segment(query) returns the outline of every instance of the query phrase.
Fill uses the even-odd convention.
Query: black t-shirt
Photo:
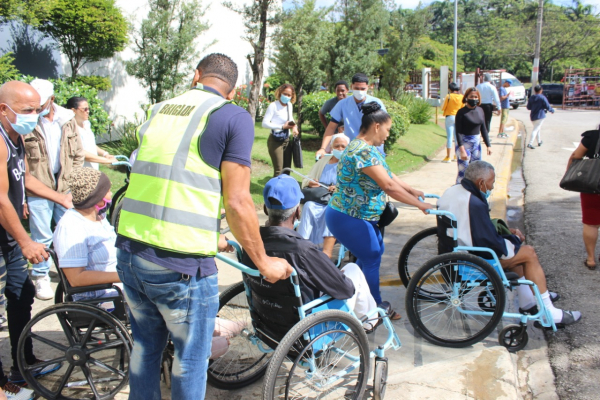
[[[17,145],[13,143],[0,124],[0,135],[8,150],[7,167],[8,180],[9,182],[8,197],[16,212],[19,218],[22,218],[25,198],[25,174],[26,170],[25,163],[25,151],[23,141],[20,135]],[[17,244],[15,239],[0,225],[0,247],[13,247]]]
[[[200,150],[203,160],[213,167],[219,169],[224,160],[251,167],[251,152],[254,139],[254,125],[250,114],[244,109],[236,105],[229,103],[212,113],[210,117],[206,128],[200,139]],[[180,273],[195,276],[199,269],[201,277],[212,275],[218,271],[213,257],[204,257],[188,254],[184,254],[158,249],[140,242],[133,241],[123,236],[119,235],[116,242],[116,247],[129,252],[141,258]],[[212,88],[204,86],[204,89],[220,96],[218,92]]]
[[[274,226],[276,227],[260,227],[260,233],[268,256],[283,258],[295,269],[298,275],[302,298],[304,304],[321,297],[321,293],[327,294],[336,299],[342,300],[351,298],[355,291],[352,281],[343,274],[324,253],[311,242],[303,238],[295,231],[288,228]],[[245,252],[241,263],[249,267],[256,269],[255,265]]]
[[[597,144],[600,139],[600,130],[590,130],[592,131],[587,131],[582,134],[582,138],[581,143],[587,150],[585,156],[589,158],[594,158]]]
[[[488,132],[485,125],[485,118],[484,113],[481,107],[476,107],[472,109],[466,106],[458,110],[455,119],[455,128],[457,144],[458,146],[462,146],[462,139],[460,135],[465,135],[476,136],[481,134],[487,147],[490,147]]]

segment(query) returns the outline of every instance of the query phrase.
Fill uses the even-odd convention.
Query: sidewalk
[[[471,347],[456,349],[435,346],[415,335],[404,311],[405,288],[400,281],[397,268],[398,256],[405,242],[413,235],[421,230],[435,225],[435,218],[424,214],[413,208],[396,203],[401,215],[386,229],[385,238],[386,249],[381,266],[382,294],[404,318],[393,323],[402,343],[401,350],[385,352],[389,362],[389,373],[386,399],[510,399],[557,399],[554,387],[554,378],[548,362],[546,343],[542,332],[530,326],[528,330],[529,343],[525,349],[515,354],[511,354],[497,343],[497,335],[503,324],[485,340]],[[495,165],[497,175],[495,188],[491,200],[493,217],[505,217],[506,211],[507,188],[510,177],[513,148],[520,130],[518,122],[512,119],[508,126],[513,128],[508,139],[497,139],[499,117],[494,117],[492,121],[492,156],[484,155],[483,159]],[[414,187],[426,192],[440,195],[449,187],[455,183],[457,171],[456,163],[441,163],[446,151],[442,148],[435,158],[417,171],[401,175],[402,179]],[[245,389],[237,391],[223,391],[208,387],[207,399],[221,399],[226,400],[256,398],[260,396],[262,380]],[[221,289],[240,280],[242,274],[227,265],[219,263],[219,281]],[[384,332],[383,328],[371,339],[371,345],[381,342]],[[510,297],[509,308],[513,311],[519,308],[514,298]],[[266,219],[259,213],[261,223]]]

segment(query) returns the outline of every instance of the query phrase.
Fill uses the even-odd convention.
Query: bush
[[[410,122],[416,124],[424,124],[430,121],[432,117],[434,111],[432,106],[425,100],[419,97],[417,97],[409,93],[403,93],[397,97],[397,102],[401,104],[407,108],[410,116]]]
[[[0,56],[0,84],[13,80],[19,79],[19,72],[12,62],[14,62],[14,58],[10,52]]]
[[[114,131],[120,139],[115,141],[106,143],[101,146],[112,155],[123,155],[130,157],[133,151],[138,148],[138,141],[136,135],[136,129],[146,120],[142,116],[141,120],[137,114],[133,122],[126,119],[124,121],[119,127],[115,127]]]
[[[333,97],[334,95],[328,92],[316,92],[306,95],[304,95],[302,99],[302,120],[309,122],[311,126],[315,129],[319,136],[323,137],[325,130],[319,118],[319,110],[327,100]],[[329,114],[325,117],[330,118]]]
[[[111,122],[107,113],[103,107],[103,101],[98,96],[97,90],[85,84],[78,82],[71,83],[65,80],[57,79],[49,79],[54,85],[55,103],[59,105],[64,106],[69,98],[76,96],[81,97],[85,97],[88,101],[90,110],[89,119],[92,130],[97,137],[106,133]],[[21,79],[28,83],[36,78],[29,76],[26,76]]]
[[[392,119],[392,125],[389,138],[386,140],[384,148],[387,152],[395,142],[402,136],[406,134],[409,128],[411,122],[407,108],[397,102],[389,100],[382,100],[386,108]]]
[[[76,82],[82,83],[91,87],[99,91],[104,91],[111,90],[112,86],[110,78],[99,76],[94,75],[90,76],[77,76],[75,79]]]

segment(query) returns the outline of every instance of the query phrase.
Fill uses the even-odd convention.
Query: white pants
[[[533,126],[532,136],[529,145],[533,145],[535,139],[537,138],[538,145],[541,141],[541,129],[542,125],[545,120],[545,118],[541,119],[540,119],[533,121],[532,120]]]
[[[368,284],[362,271],[358,265],[354,263],[348,263],[342,270],[345,276],[349,278],[352,281],[355,288],[355,293],[351,298],[346,300],[349,307],[352,308],[358,319],[360,319],[377,306],[373,297],[371,294]],[[367,329],[371,328],[371,323],[365,323],[364,325]]]

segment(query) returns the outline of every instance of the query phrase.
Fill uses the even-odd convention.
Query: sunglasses
[[[89,112],[90,110],[90,108],[88,107],[84,108],[78,108],[78,110],[80,110],[84,112]]]

